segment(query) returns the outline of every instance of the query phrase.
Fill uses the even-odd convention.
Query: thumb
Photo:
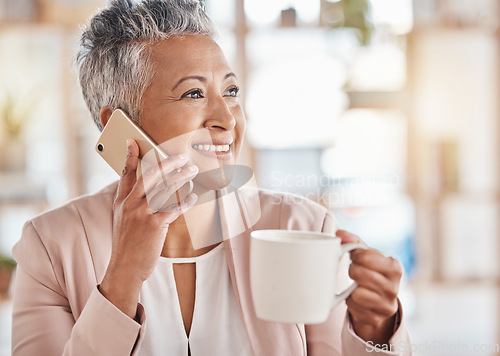
[[[127,151],[128,151],[124,167],[121,176],[118,188],[117,197],[117,201],[123,201],[129,194],[137,181],[136,172],[138,164],[139,148],[135,140],[131,139],[127,139]]]
[[[358,236],[349,232],[348,231],[339,229],[339,230],[336,231],[336,236],[340,238],[341,238],[341,242],[342,244],[351,243],[364,243]]]

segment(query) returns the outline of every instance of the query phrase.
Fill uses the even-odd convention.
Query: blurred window
[[[274,25],[279,22],[282,10],[293,8],[296,12],[297,18],[300,23],[313,23],[317,22],[320,14],[320,1],[302,0],[275,0],[271,1],[265,0],[247,0],[245,3],[245,10],[248,20],[256,27]]]
[[[257,175],[260,185],[264,188],[295,193],[313,199],[335,211],[341,224],[362,236],[371,245],[393,254],[404,261],[407,272],[411,270],[413,262],[414,212],[411,200],[405,196],[407,129],[407,115],[400,110],[399,95],[391,95],[402,91],[406,84],[406,35],[413,26],[412,0],[371,0],[365,18],[369,25],[368,42],[361,46],[359,28],[330,28],[328,22],[338,16],[339,2],[329,1],[320,8],[321,1],[307,1],[309,8],[305,10],[305,1],[280,1],[246,0],[245,9],[250,27],[246,37],[246,49],[249,72],[246,93],[246,109],[248,116],[248,141],[254,147]],[[348,93],[362,93],[366,102],[350,103]],[[372,93],[385,95],[382,107]],[[386,227],[397,217],[399,223]]]
[[[323,29],[277,29],[270,31],[254,31],[249,35],[248,44],[249,59],[252,70],[249,80],[247,103],[247,110],[249,121],[248,131],[250,143],[258,148],[290,148],[318,146],[325,145],[334,130],[335,119],[347,108],[347,98],[342,89],[346,76],[343,64],[328,53],[328,35]]]

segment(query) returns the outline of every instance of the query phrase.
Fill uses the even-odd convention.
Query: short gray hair
[[[153,80],[155,73],[151,59],[151,45],[158,41],[186,34],[204,34],[213,38],[217,35],[215,27],[204,11],[198,0],[145,0],[139,3],[132,0],[115,0],[92,17],[82,35],[76,61],[79,71],[79,78],[83,96],[94,120],[99,129],[103,129],[100,119],[100,109],[106,106],[125,110],[139,124],[142,110],[141,102],[144,92]]]

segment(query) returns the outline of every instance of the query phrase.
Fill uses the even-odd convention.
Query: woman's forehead
[[[160,66],[157,69],[164,67],[169,69],[169,72],[174,73],[178,71],[207,70],[229,70],[230,68],[226,59],[222,51],[216,42],[208,36],[202,35],[186,35],[181,37],[174,37],[155,43],[152,47],[152,59],[155,65]]]

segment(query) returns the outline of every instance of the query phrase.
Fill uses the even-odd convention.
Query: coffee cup
[[[336,294],[336,284],[339,262],[344,253],[359,248],[367,248],[362,243],[353,243],[341,244],[341,240],[338,236],[317,232],[282,230],[258,230],[251,233],[250,263],[250,277],[252,297],[257,317],[264,320],[288,323],[297,323],[312,324],[325,322],[332,309],[348,297],[357,286],[354,282],[342,293]]]

